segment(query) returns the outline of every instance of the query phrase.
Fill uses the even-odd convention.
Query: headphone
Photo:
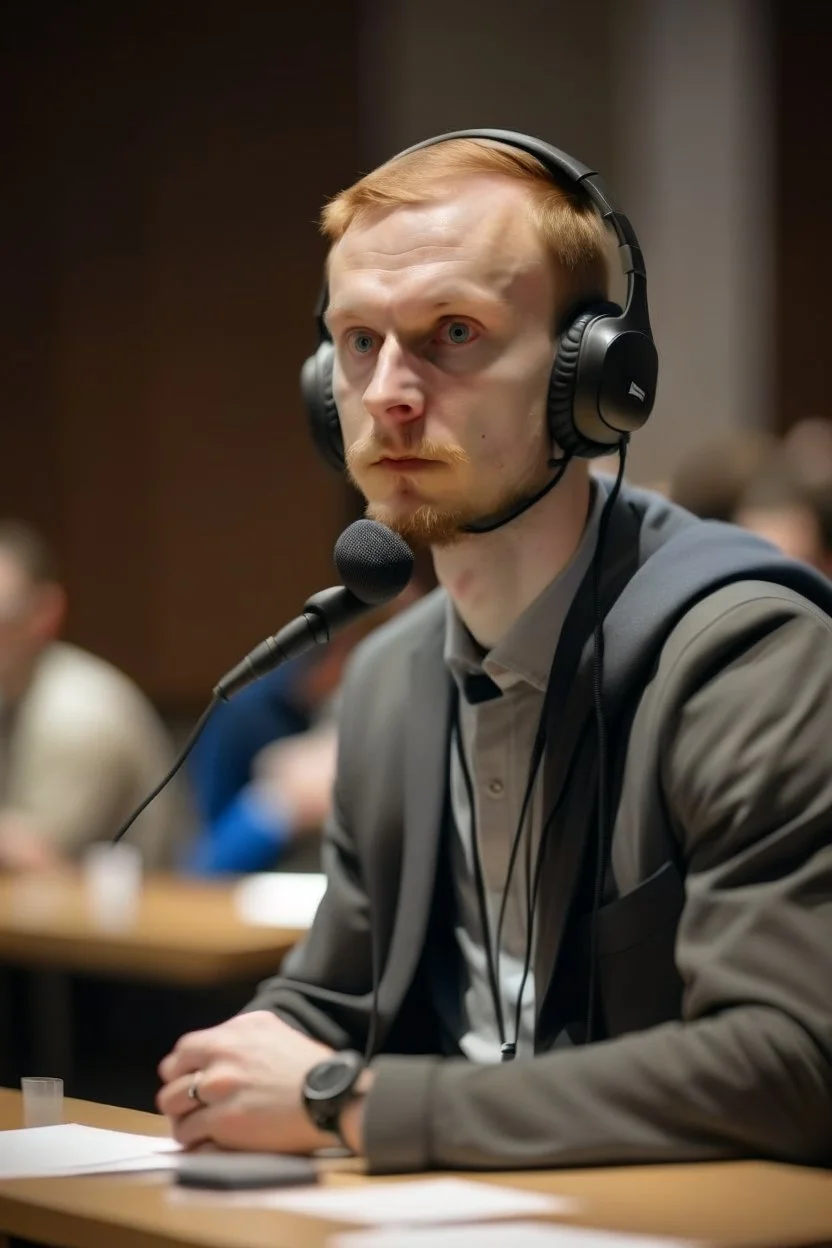
[[[567,154],[535,138],[511,131],[496,129],[470,129],[446,133],[406,148],[394,160],[423,148],[454,139],[474,138],[498,142],[533,155],[559,185],[564,179],[584,191],[617,237],[619,255],[627,283],[625,307],[601,301],[579,308],[562,328],[548,388],[547,419],[551,439],[568,457],[592,458],[613,453],[624,438],[644,425],[654,405],[659,360],[650,329],[644,260],[634,229],[626,216],[618,210],[600,175]],[[325,285],[315,311],[318,336],[317,350],[301,367],[301,388],[314,444],[326,462],[338,471],[345,467],[344,447],[337,407],[333,395],[334,346],[323,317],[329,295]]]

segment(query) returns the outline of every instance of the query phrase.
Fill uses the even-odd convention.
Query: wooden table
[[[246,924],[235,914],[232,885],[186,881],[177,877],[148,876],[135,924],[118,930],[97,926],[86,903],[80,875],[69,873],[54,877],[0,877],[0,963],[20,966],[33,971],[33,1062],[38,1069],[67,1078],[72,1068],[69,973],[113,975],[121,979],[143,980],[163,985],[213,986],[254,980],[275,973],[283,956],[304,933],[300,930]]]
[[[476,1175],[464,1177],[576,1198],[579,1204],[574,1215],[557,1219],[571,1224],[688,1239],[716,1245],[781,1246],[832,1243],[832,1174],[765,1163],[720,1164]],[[177,1204],[170,1173],[8,1181],[0,1183],[0,1235],[18,1235],[60,1248],[323,1248],[337,1224],[271,1210],[217,1205],[214,1193],[203,1207],[195,1193],[188,1193],[188,1204]],[[91,1125],[136,1132],[164,1134],[164,1121],[153,1115],[71,1100],[65,1102],[65,1118]],[[331,1184],[379,1183],[396,1180],[365,1178],[357,1162],[325,1163],[322,1181]],[[0,1089],[0,1130],[20,1126],[20,1094]]]
[[[86,905],[80,876],[70,874],[49,879],[0,877],[0,961],[31,967],[45,966],[83,973],[103,973],[164,983],[199,985],[254,978],[274,973],[283,955],[303,933],[297,929],[248,925],[236,915],[232,900],[233,886],[192,882],[170,877],[147,877],[136,924],[121,930],[97,927]]]

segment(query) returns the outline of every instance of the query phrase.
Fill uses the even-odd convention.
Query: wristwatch
[[[366,1066],[363,1055],[355,1051],[345,1050],[313,1066],[307,1073],[302,1090],[302,1102],[311,1121],[320,1130],[336,1134],[346,1148],[351,1150],[340,1129],[340,1115],[344,1108],[359,1094],[355,1085]]]

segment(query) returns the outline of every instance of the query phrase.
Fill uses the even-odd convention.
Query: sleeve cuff
[[[390,1056],[373,1060],[374,1081],[366,1100],[363,1119],[364,1149],[369,1172],[377,1174],[426,1171],[432,1167],[431,1145],[432,1087],[439,1059]]]

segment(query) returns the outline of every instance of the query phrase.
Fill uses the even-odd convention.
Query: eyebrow
[[[481,294],[466,293],[460,292],[431,301],[414,300],[413,304],[423,312],[434,314],[457,305],[470,305],[487,306],[496,311],[505,305],[501,300]],[[329,329],[333,320],[354,319],[360,321],[368,312],[345,304],[333,303],[326,308],[323,315],[324,322]]]

